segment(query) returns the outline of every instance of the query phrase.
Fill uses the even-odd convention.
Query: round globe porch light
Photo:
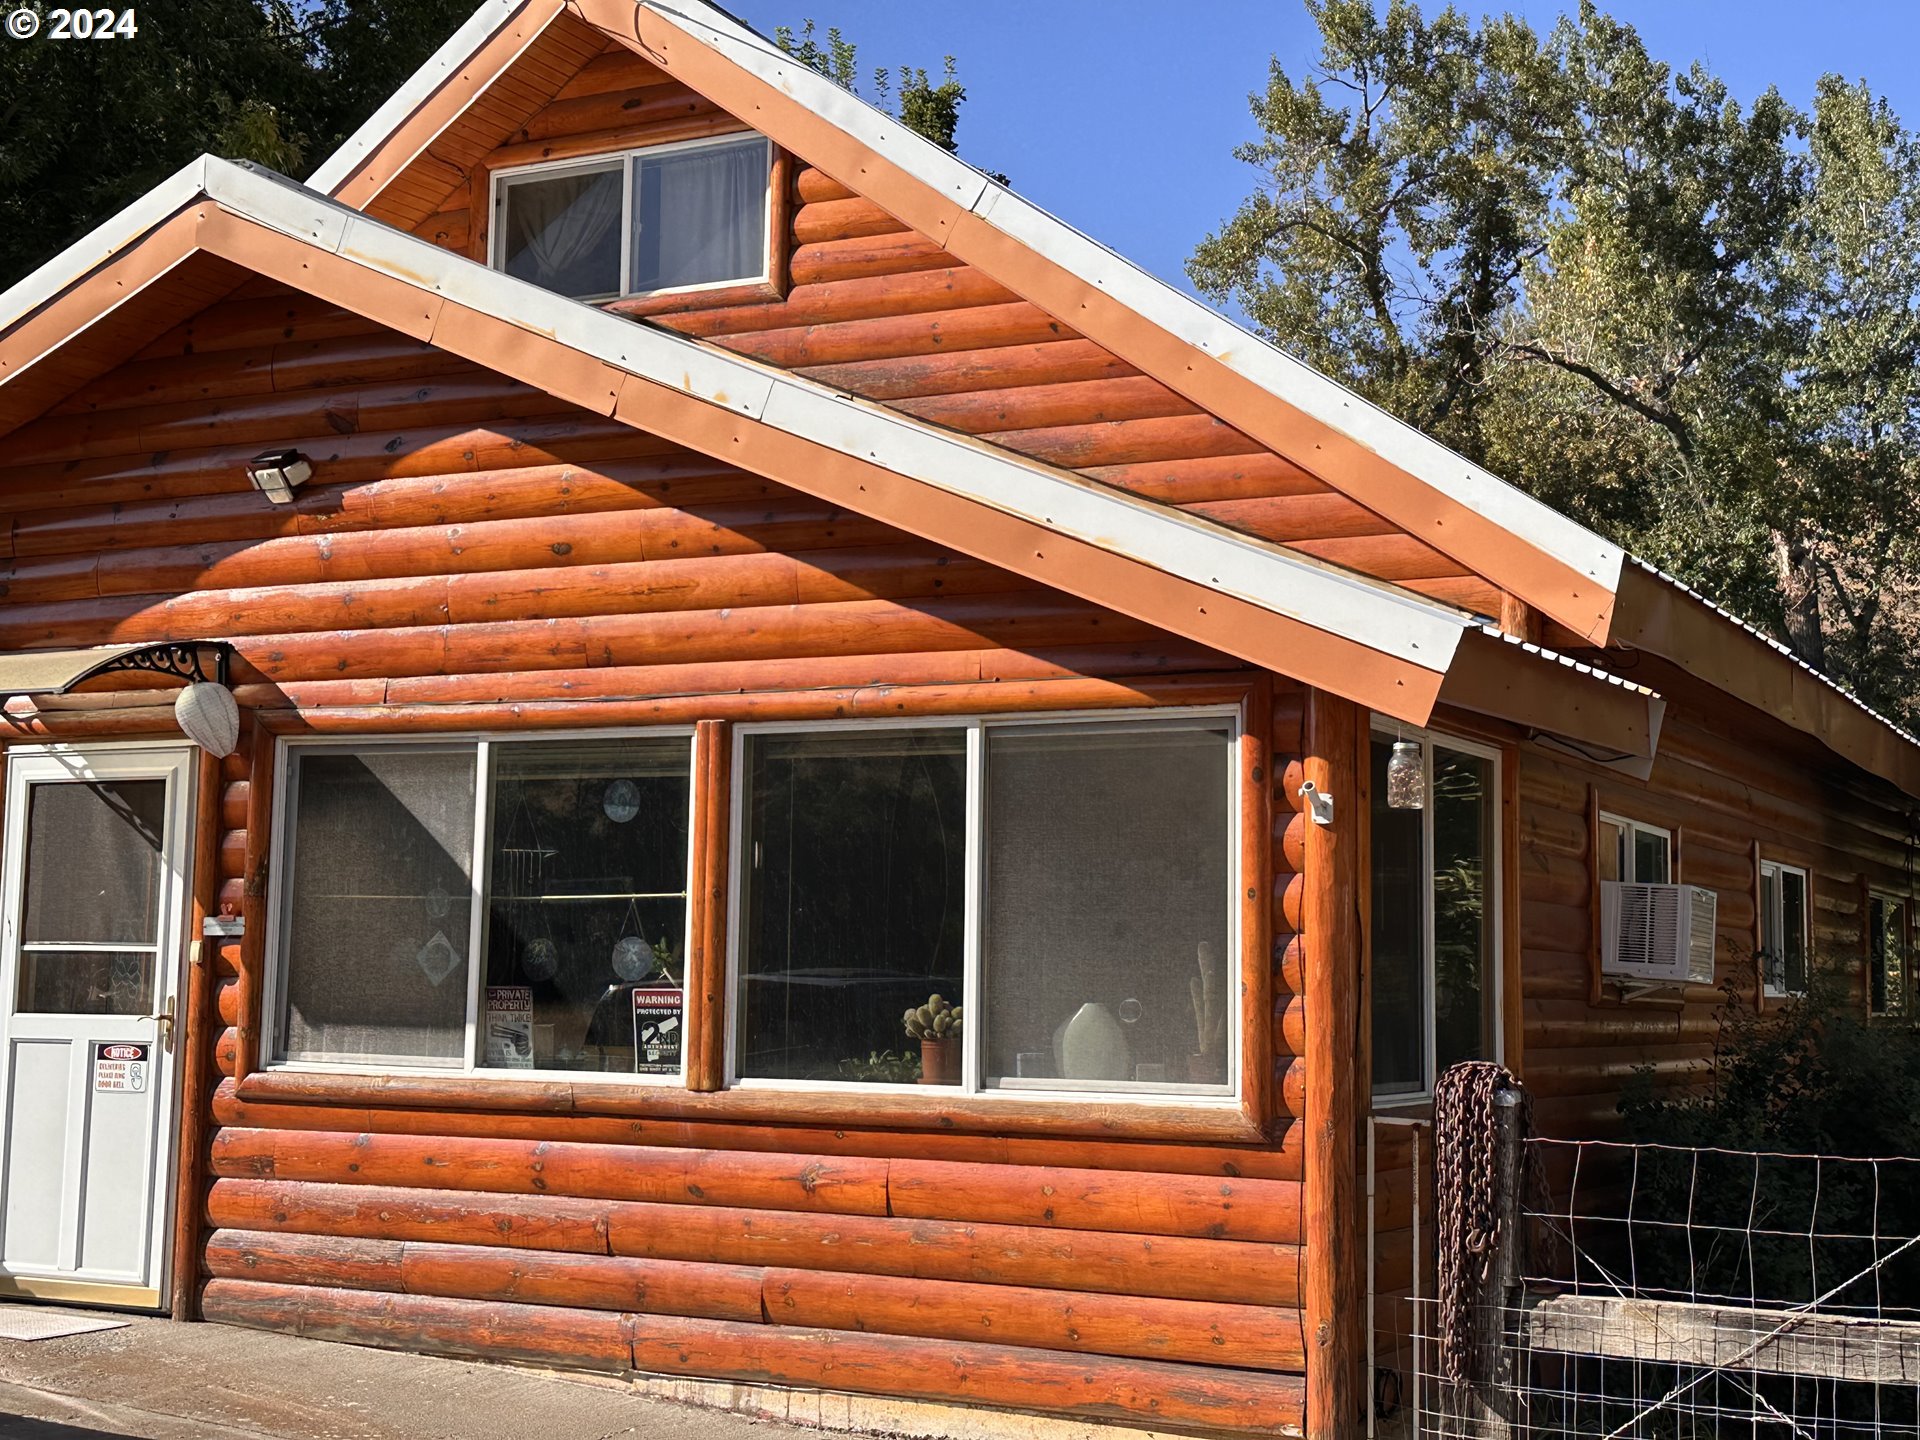
[[[236,698],[226,685],[210,681],[196,681],[178,693],[174,707],[177,722],[186,736],[213,756],[223,758],[233,753],[237,746],[240,726],[240,714]]]

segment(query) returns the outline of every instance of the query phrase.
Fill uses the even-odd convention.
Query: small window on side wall
[[[1867,920],[1869,1000],[1870,1013],[1879,1016],[1905,1016],[1909,1011],[1907,905],[1903,898],[1875,893],[1869,896]]]
[[[1649,884],[1666,884],[1672,881],[1672,836],[1670,831],[1616,815],[1603,813],[1600,819],[1601,843],[1599,857],[1599,880]]]
[[[1808,872],[1803,868],[1779,862],[1762,861],[1760,879],[1760,961],[1765,994],[1772,996],[1802,995],[1807,991],[1810,941],[1810,897]]]
[[[729,136],[499,173],[494,184],[493,267],[569,298],[587,301],[752,282],[768,278],[771,145],[761,136]]]

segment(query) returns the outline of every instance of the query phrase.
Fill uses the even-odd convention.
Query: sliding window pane
[[[1789,993],[1800,994],[1806,992],[1808,977],[1807,951],[1808,923],[1807,884],[1805,875],[1797,871],[1782,870],[1779,875],[1781,918],[1781,953],[1784,987]]]
[[[291,765],[289,804],[293,847],[284,936],[283,1059],[451,1065],[463,1059],[467,1008],[475,770],[474,752],[410,748],[388,752],[296,751]]]
[[[912,1081],[919,1077],[919,1047],[903,1030],[903,1013],[937,993],[958,1004],[962,993],[965,888],[966,764],[964,731],[871,729],[863,732],[753,735],[746,743],[745,899],[740,948],[738,1071],[743,1077],[873,1082]]]
[[[1436,1075],[1460,1061],[1490,1058],[1493,1054],[1490,1022],[1495,919],[1490,881],[1495,807],[1492,760],[1438,746],[1434,747],[1431,798],[1433,830],[1433,900]]]
[[[632,159],[633,218],[631,291],[638,293],[759,278],[765,274],[769,258],[766,233],[771,151],[766,139],[758,138],[657,153],[643,152]]]
[[[1375,1095],[1418,1094],[1426,1088],[1426,998],[1424,925],[1427,905],[1422,811],[1389,807],[1387,770],[1394,741],[1376,736],[1371,743],[1371,927],[1372,1087]]]
[[[1232,1036],[1230,730],[1220,722],[992,729],[987,732],[984,1029],[987,1084],[1052,1088],[1149,1090],[1227,1086]]]
[[[678,1075],[681,1071],[691,755],[688,737],[494,745],[485,991],[481,1003],[479,1063],[484,1067]]]
[[[614,296],[619,293],[624,195],[623,167],[617,160],[597,168],[544,172],[504,181],[500,190],[501,234],[498,264],[506,273],[573,299]]]
[[[1667,884],[1671,878],[1671,842],[1668,836],[1658,831],[1636,827],[1634,834],[1634,880],[1640,883]]]

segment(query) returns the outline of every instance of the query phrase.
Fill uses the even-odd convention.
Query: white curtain
[[[616,169],[515,183],[507,189],[505,254],[508,273],[572,297],[618,292],[619,224],[623,200],[621,173]]]
[[[757,139],[742,143],[701,147],[654,157],[635,157],[636,221],[632,290],[645,291],[753,278],[763,274],[766,262],[765,212],[770,160],[767,142]]]

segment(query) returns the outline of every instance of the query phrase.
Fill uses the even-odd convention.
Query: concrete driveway
[[[136,1319],[124,1328],[32,1342],[0,1340],[0,1436],[7,1440],[97,1440],[101,1437],[140,1437],[144,1440],[231,1440],[500,1440],[504,1437],[536,1437],[540,1440],[604,1440],[635,1435],[651,1440],[784,1440],[787,1436],[818,1440],[821,1432],[653,1399],[614,1382],[377,1350],[219,1326]]]

